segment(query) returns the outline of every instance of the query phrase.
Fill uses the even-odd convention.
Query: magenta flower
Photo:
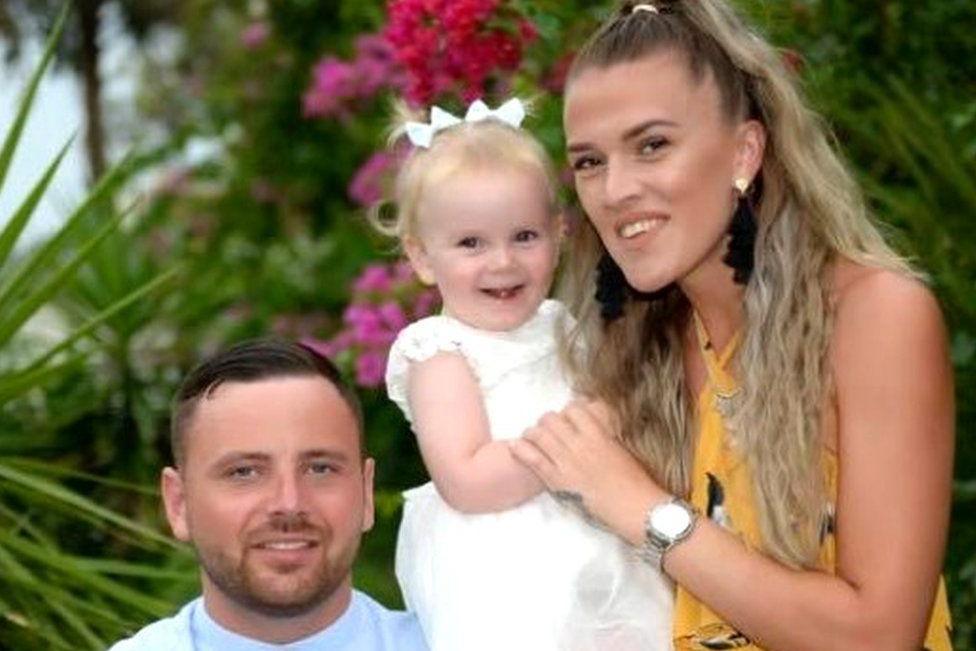
[[[407,260],[401,260],[394,264],[393,267],[392,274],[395,281],[399,283],[411,283],[416,281],[416,279],[413,268]]]
[[[353,287],[354,292],[360,293],[365,292],[376,292],[380,293],[387,292],[391,288],[392,280],[391,275],[387,266],[380,264],[371,264],[366,267],[360,275],[354,282]]]
[[[311,84],[303,96],[303,113],[306,118],[346,118],[358,104],[371,99],[380,92],[388,88],[400,89],[404,84],[405,78],[390,44],[380,35],[363,35],[356,40],[356,55],[352,61],[346,61],[330,56],[321,59],[313,68]]]
[[[271,31],[270,27],[265,21],[255,21],[246,26],[240,33],[240,41],[245,48],[251,50],[255,50],[259,48],[266,42],[270,35]]]
[[[412,315],[415,320],[432,314],[441,301],[439,293],[435,288],[429,288],[418,294],[414,301],[412,308]]]
[[[388,301],[379,306],[378,313],[386,326],[395,332],[398,332],[408,325],[409,321],[401,306],[395,301]]]
[[[347,190],[351,200],[363,207],[368,207],[381,200],[384,194],[384,184],[398,164],[396,157],[385,151],[380,151],[373,154],[356,172]]]
[[[327,57],[318,62],[313,70],[313,79],[311,87],[307,90],[303,97],[303,113],[306,118],[319,117],[328,117],[341,112],[343,100],[350,96],[355,85],[355,74],[351,65],[334,57]]]
[[[372,389],[382,384],[390,346],[400,331],[412,320],[430,315],[439,303],[439,295],[436,289],[422,287],[406,260],[393,263],[376,263],[366,266],[352,285],[352,300],[343,313],[344,328],[327,341],[308,339],[302,340],[318,351],[343,363],[351,363],[357,384]]]
[[[357,383],[363,386],[373,388],[380,386],[384,382],[387,357],[385,352],[373,351],[368,351],[361,354],[356,361],[356,379]]]

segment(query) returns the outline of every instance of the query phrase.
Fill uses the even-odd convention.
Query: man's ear
[[[190,534],[186,510],[186,502],[184,482],[181,472],[172,467],[165,467],[161,475],[161,491],[167,519],[174,535],[178,539],[185,542],[190,541]]]
[[[363,462],[363,485],[364,493],[363,520],[362,531],[365,532],[371,530],[375,522],[374,485],[375,462],[373,458],[366,458]]]
[[[409,235],[403,238],[403,248],[411,265],[421,282],[427,285],[433,285],[435,282],[433,271],[430,266],[427,254],[423,244],[418,238]]]
[[[763,161],[766,141],[766,128],[757,120],[747,120],[738,126],[737,150],[735,160],[735,171],[734,178],[744,178],[751,183],[758,173]]]

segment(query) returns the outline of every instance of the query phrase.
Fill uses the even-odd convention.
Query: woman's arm
[[[443,352],[425,361],[411,363],[408,384],[408,397],[422,457],[433,481],[446,502],[459,511],[471,513],[501,511],[517,505],[541,492],[544,488],[537,476],[514,458],[507,443],[491,440],[488,421],[480,388],[468,364],[460,354]]]
[[[763,555],[748,550],[732,535],[702,516],[690,537],[665,554],[665,570],[680,584],[765,649],[775,650],[870,649],[918,649],[922,643],[942,561],[950,499],[953,427],[952,383],[941,316],[933,298],[923,286],[892,273],[875,271],[850,286],[838,302],[832,359],[837,398],[840,470],[836,530],[838,558],[837,576],[790,569]],[[578,492],[591,513],[633,544],[643,540],[643,520],[648,507],[669,498],[651,479],[634,471],[637,463],[622,456],[620,446],[613,441],[603,405],[576,405],[561,414],[548,416],[523,441],[512,443],[515,455],[535,469],[550,488]]]

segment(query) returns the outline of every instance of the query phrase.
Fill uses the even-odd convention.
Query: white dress
[[[396,574],[408,608],[416,613],[432,651],[661,651],[670,649],[672,587],[661,574],[638,559],[630,547],[609,532],[592,525],[545,493],[504,512],[465,515],[446,504],[431,482],[404,493],[405,503],[396,552]],[[545,413],[563,408],[573,395],[557,356],[555,333],[572,319],[561,304],[547,299],[528,323],[504,333],[477,330],[445,315],[429,317],[404,328],[391,348],[386,377],[389,395],[411,420],[406,394],[410,361],[423,361],[442,351],[456,351],[466,358],[481,386],[492,439],[516,439]]]

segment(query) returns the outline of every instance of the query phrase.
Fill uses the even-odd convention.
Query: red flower
[[[496,74],[502,74],[518,69],[522,58],[522,43],[534,40],[538,35],[534,25],[503,0],[391,0],[388,6],[388,24],[383,33],[395,50],[396,59],[407,69],[407,99],[418,105],[428,104],[437,96],[448,91],[458,91],[467,99],[473,99],[484,95],[489,80]]]

